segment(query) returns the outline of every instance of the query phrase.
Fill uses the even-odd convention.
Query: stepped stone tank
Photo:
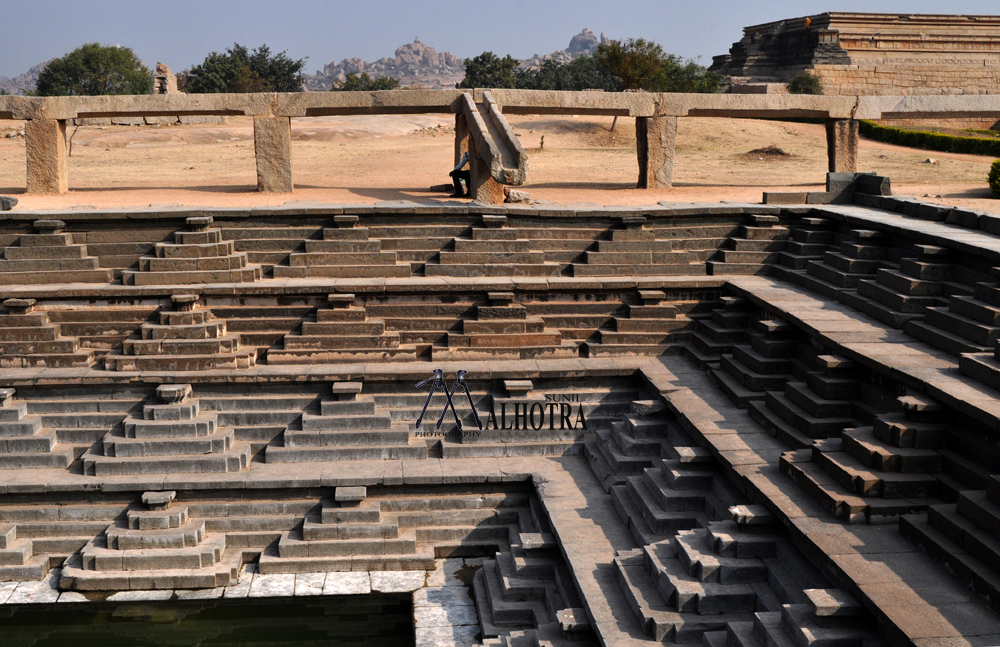
[[[1000,355],[999,216],[891,197],[884,178],[833,175],[826,191],[794,204],[721,204],[602,208],[388,205],[317,205],[231,211],[150,210],[142,214],[10,212],[0,226],[0,599],[7,608],[138,600],[178,610],[190,601],[384,594],[411,596],[416,644],[538,645],[696,643],[729,647],[990,644],[1000,633],[1000,480]],[[458,370],[468,371],[469,397],[456,390],[455,415],[436,423],[446,399],[438,392],[416,428],[428,392],[413,387],[438,368],[451,385]]]

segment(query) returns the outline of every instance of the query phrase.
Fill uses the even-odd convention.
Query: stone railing
[[[32,193],[64,193],[68,188],[65,139],[66,120],[95,117],[225,115],[253,116],[259,190],[266,192],[292,192],[290,118],[335,115],[456,113],[456,158],[472,147],[472,195],[481,202],[502,202],[505,185],[521,185],[527,180],[527,156],[503,114],[604,115],[631,117],[637,119],[637,156],[640,164],[638,188],[671,187],[677,117],[782,118],[826,118],[830,172],[857,171],[858,119],[971,118],[1000,119],[1000,95],[944,96],[829,96],[621,93],[506,90],[405,90],[401,91],[65,97],[0,96],[0,119],[26,119],[27,192]]]

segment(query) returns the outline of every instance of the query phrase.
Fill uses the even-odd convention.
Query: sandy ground
[[[292,165],[296,191],[291,195],[257,194],[251,119],[232,117],[227,125],[143,127],[82,127],[73,135],[69,171],[70,193],[57,196],[25,196],[25,151],[23,138],[2,136],[23,127],[23,122],[0,121],[0,193],[19,197],[18,209],[141,207],[168,204],[226,206],[276,205],[294,201],[369,203],[381,200],[443,200],[447,197],[428,188],[447,182],[453,156],[453,117],[449,115],[314,117],[293,121]],[[826,167],[825,135],[822,125],[768,121],[703,118],[680,120],[673,189],[635,190],[637,173],[633,121],[620,118],[613,133],[611,117],[514,117],[510,120],[530,154],[528,190],[535,200],[569,203],[640,205],[660,201],[760,201],[763,191],[822,190]],[[1000,213],[1000,201],[991,199],[985,180],[992,158],[923,151],[863,141],[860,168],[890,175],[895,193]],[[788,156],[747,154],[770,145],[781,148]]]

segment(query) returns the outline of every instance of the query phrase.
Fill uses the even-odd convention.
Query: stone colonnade
[[[68,189],[66,134],[66,120],[50,119],[33,119],[26,122],[27,193],[32,194],[65,193]],[[267,193],[292,193],[290,116],[256,116],[254,120],[254,137],[258,190]],[[670,188],[672,184],[678,118],[671,116],[636,117],[637,153],[639,170],[637,188]],[[489,168],[478,154],[464,114],[456,114],[455,163],[467,150],[472,154],[470,192],[481,202],[501,204],[504,200],[504,186],[492,178]],[[830,172],[857,172],[859,129],[857,119],[829,119],[826,126],[829,166]]]

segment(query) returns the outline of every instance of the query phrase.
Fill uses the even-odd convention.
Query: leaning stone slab
[[[423,587],[426,580],[426,572],[422,571],[374,571],[370,573],[372,591],[383,593],[396,593],[411,592]]]

